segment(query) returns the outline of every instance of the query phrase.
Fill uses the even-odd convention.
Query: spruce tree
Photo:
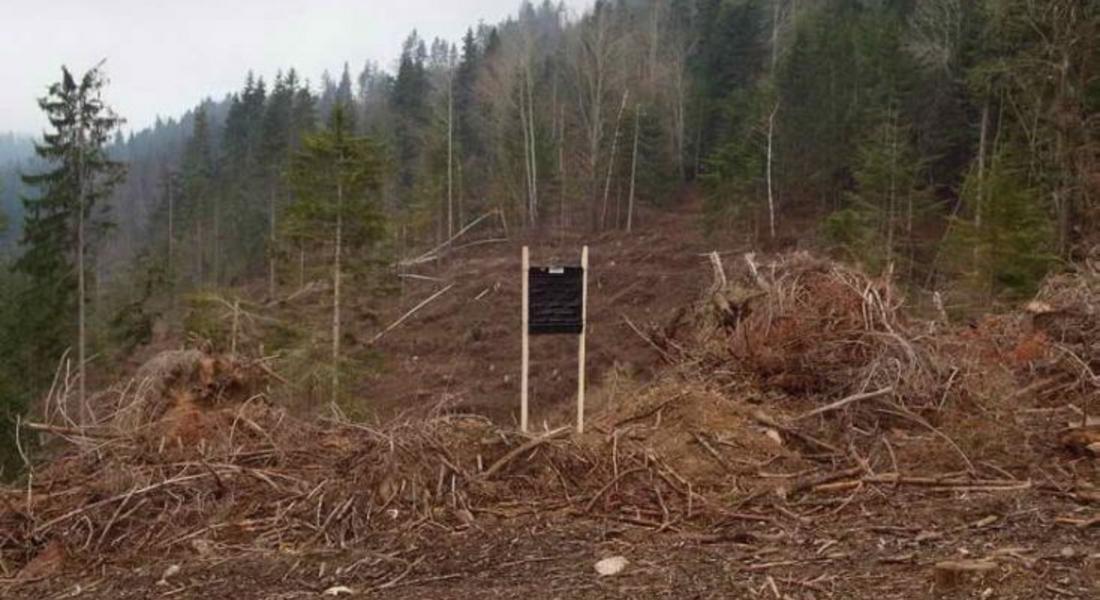
[[[427,52],[425,43],[415,31],[405,40],[391,100],[397,118],[395,126],[396,150],[399,168],[398,173],[398,182],[405,192],[410,192],[415,184],[424,144],[422,139],[429,122],[430,114],[428,102],[430,87],[426,66]]]
[[[332,400],[334,407],[339,395],[339,375],[341,363],[341,294],[343,254],[350,248],[361,248],[379,239],[383,231],[383,214],[376,193],[381,184],[383,169],[379,151],[370,139],[355,136],[350,119],[346,117],[347,107],[338,105],[333,109],[328,128],[303,138],[303,148],[293,159],[290,166],[290,183],[297,199],[288,212],[285,226],[299,239],[309,239],[317,245],[331,242],[333,295],[332,328]]]
[[[25,249],[15,268],[29,277],[32,283],[23,306],[27,312],[25,322],[30,327],[26,341],[33,349],[29,371],[38,377],[51,370],[64,349],[75,342],[79,377],[79,398],[85,423],[90,419],[86,403],[86,303],[90,258],[102,234],[110,226],[100,205],[124,176],[124,166],[109,157],[106,148],[112,134],[122,121],[100,97],[107,78],[98,65],[77,79],[63,66],[61,81],[50,86],[47,96],[38,101],[53,129],[36,148],[36,154],[50,166],[48,171],[23,177],[24,184],[39,189],[38,197],[23,199],[26,211],[22,244]],[[76,323],[75,333],[70,323],[63,315],[74,315]]]
[[[848,194],[848,205],[825,220],[826,232],[832,241],[843,246],[855,257],[873,270],[877,270],[892,262],[904,261],[907,272],[912,272],[916,251],[913,232],[930,204],[930,196],[923,180],[925,164],[914,146],[912,128],[904,122],[897,108],[888,108],[880,117],[878,125],[871,130],[858,149],[854,175],[857,188]]]
[[[261,137],[259,146],[260,162],[264,175],[267,194],[268,220],[269,225],[267,247],[268,277],[268,294],[271,299],[276,296],[276,255],[278,242],[277,231],[278,213],[283,177],[290,150],[290,129],[294,98],[294,91],[289,82],[278,74],[265,109],[261,130]]]
[[[215,254],[218,250],[219,201],[212,191],[215,165],[211,135],[206,106],[200,106],[196,111],[191,135],[185,146],[181,168],[181,188],[182,195],[179,212],[181,219],[179,230],[190,229],[192,238],[192,277],[194,285],[201,286],[207,281],[207,250],[212,247]],[[212,220],[215,227],[209,227]],[[214,243],[209,243],[212,238]]]

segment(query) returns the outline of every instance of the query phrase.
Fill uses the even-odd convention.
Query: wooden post
[[[521,367],[521,402],[520,419],[521,431],[528,432],[528,387],[529,365],[529,248],[525,245],[522,249],[522,334]]]
[[[577,416],[577,433],[584,433],[585,377],[586,345],[587,321],[588,259],[588,246],[584,246],[582,250],[581,262],[582,274],[582,329],[579,336],[578,359],[578,383]]]

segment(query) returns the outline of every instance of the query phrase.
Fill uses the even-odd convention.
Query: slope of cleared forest
[[[647,211],[637,233],[614,232],[593,236],[549,230],[532,238],[461,248],[450,258],[405,268],[404,298],[376,316],[379,324],[390,324],[440,290],[448,290],[378,341],[383,367],[364,381],[358,395],[373,408],[396,410],[432,408],[481,414],[503,424],[513,423],[518,416],[520,336],[520,251],[523,244],[531,245],[532,264],[578,264],[581,245],[590,245],[590,322],[587,359],[591,380],[598,383],[607,372],[629,378],[651,378],[660,358],[646,340],[632,330],[663,322],[674,312],[697,299],[709,268],[696,204],[689,199],[674,211]],[[532,337],[531,354],[531,381],[532,423],[553,417],[576,395],[577,348],[575,336]]]
[[[513,425],[518,337],[518,240],[459,247],[438,261],[419,264],[403,296],[350,333],[364,343],[440,289],[453,286],[378,340],[382,362],[359,382],[361,400],[402,418],[374,424],[313,417],[275,403],[287,377],[268,362],[185,349],[160,352],[126,381],[96,397],[97,427],[77,429],[66,419],[67,393],[62,381],[27,431],[50,436],[47,455],[24,483],[0,489],[0,591],[5,597],[180,598],[431,597],[569,598],[730,597],[823,598],[1091,598],[1100,586],[1100,558],[1095,545],[1099,495],[1096,369],[1100,361],[1088,335],[1099,328],[1100,275],[1085,271],[1052,278],[1029,306],[965,326],[916,319],[890,282],[802,252],[757,257],[736,252],[710,254],[688,206],[677,214],[648,220],[635,235],[611,234],[588,239],[593,255],[591,428],[582,436],[570,432],[575,354],[572,337],[535,343],[534,421],[550,429],[527,437]],[[580,238],[529,238],[537,262],[571,261]],[[596,561],[618,556],[627,562],[617,575],[598,575]],[[310,301],[320,314],[325,294]]]

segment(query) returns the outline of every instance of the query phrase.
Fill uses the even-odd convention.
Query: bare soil
[[[590,246],[589,321],[587,340],[588,379],[594,389],[611,369],[642,379],[651,379],[662,357],[628,325],[627,320],[642,330],[666,323],[672,314],[698,301],[701,290],[709,283],[708,245],[700,225],[698,200],[688,197],[671,210],[642,212],[635,233],[615,232],[591,235],[549,229],[528,238],[460,249],[441,262],[424,265],[410,272],[433,280],[405,278],[403,297],[380,313],[376,321],[387,325],[449,283],[455,286],[380,340],[376,347],[383,358],[382,366],[357,388],[359,401],[384,415],[435,408],[442,402],[447,410],[482,414],[501,424],[517,423],[519,402],[521,246],[531,246],[531,265],[576,265],[583,245]],[[531,423],[539,423],[559,416],[560,406],[575,401],[577,385],[577,345],[575,336],[534,336],[531,342]],[[364,298],[360,313],[377,307]],[[360,337],[371,337],[370,329],[364,329]],[[549,422],[550,428],[563,423]]]

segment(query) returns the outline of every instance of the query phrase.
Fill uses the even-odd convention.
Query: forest
[[[497,210],[509,227],[533,232],[630,230],[640,227],[635,207],[661,207],[690,192],[702,198],[705,216],[699,226],[723,246],[769,250],[807,248],[891,277],[919,304],[932,304],[962,318],[1031,296],[1048,273],[1100,257],[1100,166],[1100,1],[1081,0],[602,0],[580,15],[548,1],[523,4],[509,21],[472,27],[461,40],[428,40],[410,32],[395,66],[352,62],[314,82],[291,66],[269,78],[242,72],[240,89],[124,137],[121,116],[96,103],[77,144],[66,102],[95,97],[101,73],[66,75],[40,103],[54,124],[31,157],[28,139],[0,137],[0,418],[9,439],[15,422],[51,384],[62,356],[79,357],[97,382],[109,379],[113,359],[150,340],[155,322],[182,320],[184,299],[212,290],[249,286],[257,301],[277,299],[324,275],[370,278],[413,250],[438,245],[484,214]],[[83,145],[90,182],[76,191],[64,174],[74,172],[76,145]],[[339,203],[326,184],[342,185]]]

